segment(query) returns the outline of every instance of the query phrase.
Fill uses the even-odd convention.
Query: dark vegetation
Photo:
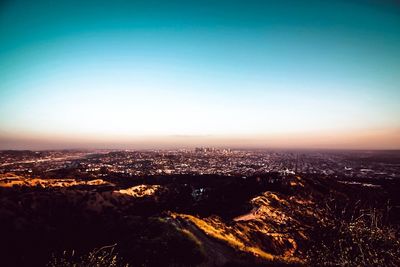
[[[312,266],[400,266],[400,233],[399,229],[400,223],[399,219],[400,183],[394,180],[380,180],[369,181],[381,185],[380,189],[340,184],[331,179],[320,179],[314,184],[315,192],[324,193],[318,197],[318,208],[325,213],[325,223],[316,224],[310,236],[310,241],[307,245],[306,251],[308,263]]]
[[[109,181],[117,185],[112,190],[143,184],[161,185],[163,190],[154,196],[130,200],[128,204],[120,202],[117,194],[111,207],[106,207],[100,212],[87,210],[85,205],[93,195],[111,191],[108,186],[91,187],[79,186],[68,188],[17,187],[9,188],[0,188],[0,255],[2,266],[124,266],[193,266],[206,262],[207,256],[190,233],[183,231],[170,221],[169,212],[176,212],[204,217],[216,215],[229,223],[233,218],[251,211],[249,200],[265,191],[277,192],[289,196],[312,197],[317,203],[317,207],[325,216],[322,222],[316,224],[306,233],[312,238],[301,248],[310,266],[398,266],[400,250],[398,224],[399,183],[395,181],[381,182],[381,189],[341,184],[332,179],[309,176],[302,177],[307,186],[301,189],[289,187],[288,183],[292,177],[282,177],[277,172],[264,175],[251,177],[203,175],[137,177],[128,180],[117,177],[109,177]],[[239,261],[232,260],[231,265],[247,266],[264,265],[259,260],[247,255],[237,254]]]
[[[144,183],[162,185],[167,189],[162,195],[156,198],[133,199],[129,205],[113,208],[106,209],[99,213],[85,210],[85,204],[89,196],[78,198],[73,195],[64,193],[68,191],[85,191],[95,190],[99,193],[111,190],[107,187],[95,189],[81,186],[66,189],[33,187],[0,188],[0,219],[1,239],[0,250],[3,266],[43,266],[49,259],[51,254],[60,255],[65,252],[75,251],[75,255],[79,258],[96,248],[111,244],[117,243],[115,248],[123,261],[134,265],[159,266],[172,265],[185,266],[200,263],[204,257],[190,236],[182,232],[166,220],[165,212],[174,211],[205,216],[213,214],[228,218],[250,210],[248,202],[250,198],[265,190],[278,188],[280,186],[269,183],[270,178],[277,179],[277,173],[263,178],[251,177],[244,179],[240,177],[204,176],[163,176],[133,179],[129,180],[109,179],[117,184],[117,188],[124,188]],[[192,193],[199,189],[204,189],[202,195],[195,198]]]

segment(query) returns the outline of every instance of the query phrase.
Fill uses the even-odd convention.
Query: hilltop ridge
[[[329,178],[303,177],[296,175],[267,174],[247,177],[201,176],[176,177],[166,175],[146,178],[147,183],[121,181],[121,183],[101,180],[51,179],[27,178],[4,173],[0,179],[0,207],[1,229],[8,229],[3,238],[2,257],[9,266],[44,266],[52,254],[61,256],[62,252],[74,250],[79,255],[83,255],[92,249],[116,243],[115,249],[123,262],[136,265],[156,266],[160,264],[175,265],[223,266],[232,264],[244,266],[257,265],[300,266],[309,264],[316,255],[310,255],[310,247],[325,242],[324,238],[314,239],[322,232],[334,229],[336,211],[345,217],[350,209],[354,216],[377,201],[394,197],[369,187],[362,187],[340,183]],[[388,236],[392,250],[398,248],[398,238]],[[374,209],[382,211],[384,207],[374,205]],[[332,203],[336,206],[335,212],[329,208]],[[393,264],[397,263],[398,258],[393,257]],[[40,249],[31,250],[32,246]]]

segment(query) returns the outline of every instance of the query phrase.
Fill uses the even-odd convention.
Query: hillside
[[[390,184],[379,190],[371,187],[339,183],[327,177],[322,178],[290,175],[286,176],[273,173],[265,175],[248,177],[202,176],[157,176],[121,181],[25,178],[5,173],[0,179],[0,226],[2,230],[1,256],[6,266],[71,266],[60,264],[60,260],[67,262],[77,262],[97,249],[110,246],[118,259],[116,265],[143,266],[251,266],[258,265],[262,266],[345,265],[343,261],[351,259],[351,253],[359,255],[364,246],[363,241],[368,240],[369,249],[381,253],[376,259],[382,262],[370,263],[365,251],[358,262],[372,265],[384,262],[388,266],[399,264],[399,234],[392,225],[398,225],[396,207],[387,205],[399,200],[386,187],[393,188],[397,184]],[[359,234],[357,226],[364,231]],[[345,239],[344,243],[335,237]],[[334,247],[337,242],[341,242],[338,247]]]

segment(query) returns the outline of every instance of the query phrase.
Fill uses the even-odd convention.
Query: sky
[[[205,146],[308,148],[400,149],[400,1],[239,1],[235,0],[223,1],[130,1],[124,0],[100,1],[26,1],[14,0],[0,2],[0,149],[34,149],[96,147],[143,148]]]

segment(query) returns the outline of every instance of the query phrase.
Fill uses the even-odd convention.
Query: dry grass
[[[98,249],[95,249],[87,254],[82,256],[76,256],[75,251],[70,252],[64,251],[62,255],[58,257],[53,255],[52,259],[50,261],[47,265],[47,267],[129,267],[129,264],[122,263],[121,259],[115,251],[116,244],[109,246],[105,246]]]
[[[256,244],[252,244],[250,238],[246,234],[246,232],[244,228],[239,229],[225,224],[216,217],[201,219],[194,216],[182,214],[173,214],[172,216],[181,218],[193,224],[207,235],[224,243],[230,247],[243,252],[248,253],[267,261],[279,262],[288,263],[300,263],[301,261],[297,258],[291,255],[275,255],[264,250]],[[269,234],[270,237],[277,239],[277,242],[281,237],[277,234]],[[251,229],[247,229],[247,232],[252,230]]]
[[[399,230],[392,226],[382,223],[381,211],[374,209],[365,210],[356,218],[345,218],[338,216],[332,219],[329,224],[324,226],[320,230],[320,236],[309,250],[307,256],[309,264],[313,266],[388,266],[396,267],[400,265],[400,247]]]

